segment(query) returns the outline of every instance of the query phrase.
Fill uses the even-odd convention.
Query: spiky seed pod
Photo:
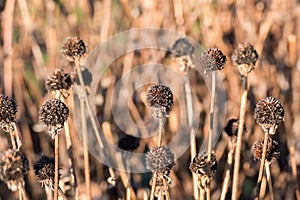
[[[176,40],[172,48],[171,49],[172,55],[176,56],[174,57],[178,57],[187,56],[193,54],[194,50],[194,48],[189,41],[185,38],[180,38]]]
[[[228,121],[224,129],[225,133],[229,136],[231,137],[236,136],[237,136],[239,124],[239,120],[237,119],[232,119],[228,120]],[[244,124],[243,134],[245,134],[247,131],[246,127]]]
[[[124,150],[129,151],[133,151],[137,149],[139,147],[140,143],[140,138],[139,138],[129,135],[126,134],[125,136],[121,137],[120,138],[118,142],[118,147]]]
[[[259,125],[265,130],[263,131],[267,131],[271,134],[275,134],[276,130],[278,126],[284,119],[284,109],[279,100],[273,97],[266,97],[257,103],[254,112],[254,118]]]
[[[271,138],[268,138],[267,149],[266,156],[266,160],[269,162],[271,162],[272,159],[276,159],[280,157],[279,145],[277,141]],[[255,160],[261,160],[262,156],[264,141],[262,140],[258,140],[253,146],[252,152]]]
[[[57,99],[51,99],[47,101],[41,106],[41,107],[39,111],[39,120],[46,125],[48,129],[48,133],[51,135],[52,139],[54,138],[56,134],[58,134],[63,127],[64,123],[67,119],[69,115],[69,110],[68,108],[61,100]]]
[[[61,50],[63,54],[68,60],[73,61],[77,60],[79,61],[85,56],[87,49],[87,48],[83,40],[78,37],[68,37],[65,41],[63,45],[62,50]]]
[[[159,117],[160,117],[160,113],[166,114],[170,111],[173,104],[173,94],[169,87],[161,84],[158,84],[150,87],[149,88],[146,95],[146,100],[147,106],[149,106],[154,112],[154,116]]]
[[[174,156],[173,152],[171,150],[168,146],[154,146],[146,155],[146,168],[154,173],[155,172],[159,173],[163,173],[163,174],[167,171],[171,170],[174,165],[175,165]]]
[[[200,57],[200,65],[205,68],[205,74],[208,74],[209,72],[213,72],[221,70],[223,70],[227,60],[226,61],[226,57],[220,49],[216,48],[209,48],[208,50],[203,52]]]
[[[0,155],[0,180],[5,181],[8,186],[9,190],[15,191],[19,189],[20,188],[24,187],[25,181],[24,183],[24,178],[27,174],[29,170],[29,164],[27,159],[21,152],[10,149],[8,149]]]
[[[2,129],[6,132],[9,132],[14,130],[14,125],[17,111],[17,107],[15,101],[7,96],[3,95],[0,95],[0,125]]]
[[[46,87],[47,91],[54,91],[69,90],[72,84],[73,83],[71,78],[69,74],[66,73],[65,74],[63,69],[56,69],[53,73],[48,76],[46,80]]]
[[[34,169],[35,175],[37,182],[41,184],[42,187],[47,187],[53,190],[54,190],[54,186],[55,168],[55,159],[47,156],[42,156],[34,165]],[[59,173],[59,179],[61,175]]]
[[[205,187],[208,181],[208,180],[212,179],[216,171],[217,167],[217,162],[215,154],[212,151],[210,163],[209,161],[208,163],[208,153],[204,151],[199,153],[194,157],[192,162],[190,163],[190,167],[189,167],[191,171],[192,172],[198,175],[200,179],[201,186]],[[208,169],[210,166],[210,172],[209,174]]]
[[[257,52],[254,47],[254,46],[247,42],[240,42],[242,43],[238,43],[238,45],[236,49],[234,51],[232,57],[233,64],[238,67],[239,70],[241,75],[243,76],[247,76],[254,68],[255,64],[259,57]]]

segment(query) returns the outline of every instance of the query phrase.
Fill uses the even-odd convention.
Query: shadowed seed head
[[[224,129],[225,133],[229,136],[231,137],[233,136],[237,136],[239,124],[239,120],[237,119],[232,119],[228,120],[228,121]],[[246,127],[244,124],[243,134],[245,134],[247,131]]]
[[[232,56],[232,58],[233,64],[237,66],[242,76],[247,76],[247,74],[253,70],[256,62],[258,59],[258,54],[254,47],[250,43],[246,42],[241,42],[243,43],[239,43]]]
[[[63,128],[64,124],[64,123],[67,119],[69,115],[69,110],[68,108],[61,100],[57,99],[51,99],[47,101],[41,106],[39,113],[39,118],[41,122],[45,124],[48,128],[48,131],[50,135],[51,135],[53,139],[57,133],[58,134],[61,129]]]
[[[61,50],[63,54],[68,60],[73,61],[77,60],[79,61],[85,56],[87,47],[86,46],[83,40],[78,37],[68,37],[65,41],[63,45],[62,50]]]
[[[171,49],[171,53],[176,57],[187,56],[193,54],[194,50],[194,48],[186,38],[180,38],[176,40],[172,48]]]
[[[27,159],[23,154],[18,151],[17,151],[11,149],[7,150],[1,154],[0,155],[0,180],[1,180],[7,183],[9,189],[15,192],[18,188],[23,187],[24,187],[25,181],[24,183],[24,178],[27,174],[29,170],[29,164]]]
[[[65,74],[63,69],[56,69],[52,74],[47,77],[46,82],[46,89],[49,91],[69,90],[72,84],[73,83],[71,78],[69,74],[66,73]]]
[[[173,104],[173,94],[169,87],[161,84],[156,84],[158,85],[151,86],[148,90],[146,96],[146,100],[147,106],[148,106],[154,110],[157,109],[161,112],[163,113],[167,113],[170,111]]]
[[[4,95],[0,95],[0,125],[4,131],[9,132],[14,130],[14,125],[17,111],[17,107],[16,104],[13,99],[9,98],[9,97]]]
[[[276,159],[279,158],[280,154],[279,147],[279,145],[277,141],[271,138],[268,138],[267,149],[266,155],[266,159],[269,163],[272,159]],[[253,146],[253,150],[252,148],[254,159],[257,160],[261,160],[262,156],[264,141],[262,140],[258,140]]]
[[[172,168],[175,164],[174,157],[174,155],[170,148],[166,146],[155,146],[147,153],[146,158],[146,168],[154,173],[154,172],[163,173],[167,172],[172,169]]]
[[[133,151],[137,149],[139,147],[140,143],[140,138],[139,138],[129,135],[125,134],[127,135],[121,137],[118,142],[118,147],[124,150],[129,151]]]
[[[254,112],[254,118],[256,121],[256,123],[260,124],[265,131],[269,131],[270,134],[274,134],[277,128],[278,124],[280,124],[284,119],[284,109],[279,100],[273,97],[267,97],[257,103]]]
[[[43,188],[44,187],[47,187],[52,189],[53,191],[54,189],[54,185],[55,167],[55,159],[47,156],[42,156],[34,165],[34,169],[35,175],[37,182],[41,184]],[[59,176],[60,178],[60,173]]]
[[[209,48],[209,49],[201,54],[200,59],[200,65],[205,68],[205,74],[207,74],[210,72],[218,71],[219,70],[223,70],[227,60],[226,61],[226,57],[220,49],[216,48]]]
[[[200,153],[199,153],[194,157],[192,162],[190,163],[190,167],[189,167],[191,171],[192,172],[199,175],[200,176],[205,176],[210,179],[213,177],[216,171],[217,167],[217,162],[215,154],[212,151],[211,160],[212,161],[208,162],[208,156],[207,152],[202,152]],[[210,167],[210,173],[208,173],[208,167]]]

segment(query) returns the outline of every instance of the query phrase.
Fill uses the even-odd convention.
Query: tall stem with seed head
[[[55,143],[55,148],[54,146],[55,150],[54,149],[55,153],[55,166],[54,170],[55,168],[54,181],[54,200],[58,200],[58,192],[59,184],[58,186],[59,182],[59,172],[58,174],[59,167],[59,134],[56,134],[54,139]]]

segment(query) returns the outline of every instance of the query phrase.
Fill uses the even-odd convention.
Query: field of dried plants
[[[47,0],[0,0],[0,92],[0,199],[88,199],[208,199],[269,199],[300,200],[299,186],[300,150],[300,105],[300,57],[298,52],[300,44],[300,3],[295,0],[236,0],[189,0],[144,1],[140,0]],[[168,50],[145,48],[127,52],[112,61],[100,80],[89,67],[96,60],[108,59],[96,57],[94,49],[112,36],[124,31],[152,27],[173,30],[182,35],[184,39],[178,37],[160,38],[158,29],[153,29],[145,36],[133,35],[134,44],[151,42],[164,44]],[[136,90],[134,80],[130,80],[125,84],[132,93],[128,100],[123,99],[121,90],[116,90],[116,83],[132,71],[150,63],[161,64],[175,72],[182,80],[151,66],[145,70],[141,80],[149,81]],[[116,104],[126,106],[133,121],[140,126],[157,122],[152,134],[141,128],[135,128],[124,119],[125,129],[121,130],[113,110]],[[85,144],[92,144],[107,150],[99,153],[102,157],[114,157],[117,170],[98,159],[97,150],[84,148]],[[186,139],[190,148],[184,148],[179,140],[174,139],[183,124],[193,125],[191,129],[184,127]],[[96,90],[95,103],[97,118],[90,117],[92,105],[89,96]],[[128,153],[119,154],[106,146],[108,142],[123,149]],[[132,152],[146,154],[142,163],[131,158]],[[217,97],[221,88],[225,87],[226,99],[215,100],[214,86]],[[107,51],[115,51],[132,47],[112,46]],[[225,113],[219,113],[218,105],[226,103]],[[148,169],[148,173],[134,173],[141,166]],[[88,85],[86,77],[90,77],[94,84]],[[250,54],[242,52],[243,48],[250,48]],[[152,76],[156,77],[156,82],[149,84]],[[182,82],[184,78],[189,81],[189,87]],[[230,125],[230,119],[240,119]],[[213,132],[220,136],[212,139]],[[188,113],[186,118],[182,119],[183,113]],[[192,123],[194,118],[198,119],[197,124]],[[203,76],[205,69],[208,74]],[[101,142],[105,137],[107,142]],[[190,89],[194,95],[190,96]]]

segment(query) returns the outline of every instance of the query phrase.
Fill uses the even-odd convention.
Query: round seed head
[[[24,183],[24,178],[27,174],[29,170],[29,164],[27,159],[23,154],[18,151],[17,151],[10,149],[8,150],[7,150],[1,154],[0,155],[0,180],[5,181],[8,186],[9,190],[15,191],[19,188],[24,186],[25,182]]]
[[[173,54],[176,58],[177,57],[185,56],[193,54],[194,50],[194,48],[186,38],[180,38],[176,40],[172,48],[171,47],[172,56]]]
[[[226,61],[226,57],[220,49],[216,48],[209,48],[209,49],[201,54],[200,59],[200,63],[205,69],[205,74],[216,71],[221,70],[223,70],[227,60]]]
[[[71,78],[69,74],[66,73],[65,74],[63,69],[56,69],[52,74],[47,77],[46,82],[46,89],[49,91],[54,91],[69,90],[72,84],[73,83]]]
[[[139,147],[140,143],[140,138],[137,138],[133,136],[129,135],[126,134],[126,135],[120,138],[118,142],[118,147],[124,150],[129,151],[133,151],[137,149]]]
[[[41,122],[45,124],[48,128],[48,131],[50,135],[51,135],[53,139],[57,133],[58,134],[61,129],[63,128],[64,124],[64,123],[67,119],[69,115],[69,110],[68,108],[61,100],[57,99],[51,99],[47,101],[41,106],[41,107],[39,111],[39,118]]]
[[[256,62],[258,59],[258,54],[254,47],[250,43],[246,42],[241,42],[243,43],[239,43],[232,56],[232,58],[233,64],[237,66],[242,76],[247,76],[247,74],[253,70]]]
[[[146,158],[146,168],[154,173],[155,172],[164,173],[167,171],[171,170],[174,165],[175,165],[174,156],[173,152],[171,150],[168,146],[155,146],[147,153]]]
[[[279,158],[280,154],[279,147],[279,145],[277,141],[271,138],[268,138],[267,149],[266,155],[266,159],[269,163],[272,159],[276,159]],[[252,148],[254,159],[257,160],[261,160],[262,156],[264,141],[262,140],[258,140],[253,146],[253,150]]]
[[[69,60],[71,61],[80,60],[85,56],[87,47],[86,46],[83,40],[78,37],[68,37],[65,41],[62,48],[62,52],[65,57]]]
[[[239,120],[237,119],[230,119],[227,123],[224,129],[225,133],[229,136],[231,137],[236,136],[237,136],[239,124]],[[246,127],[244,124],[243,134],[245,134],[247,131]]]
[[[147,106],[148,106],[154,110],[154,111],[157,110],[163,113],[167,113],[170,111],[173,104],[173,96],[172,92],[169,87],[161,84],[156,84],[158,85],[151,86],[148,90],[146,96],[146,100]]]
[[[190,163],[190,167],[189,167],[191,171],[192,172],[199,175],[200,176],[204,176],[210,179],[213,177],[216,171],[217,167],[217,162],[215,154],[212,151],[211,160],[209,163],[208,158],[208,153],[206,152],[202,152],[200,153],[199,153],[194,157],[192,162]],[[208,169],[210,166],[210,173],[208,173]]]
[[[34,170],[37,182],[41,184],[43,188],[44,187],[47,187],[52,189],[53,191],[54,189],[54,185],[55,167],[55,159],[47,156],[42,156],[34,165]],[[60,178],[60,173],[59,176]]]
[[[13,99],[9,98],[9,97],[4,95],[0,95],[0,125],[3,130],[7,132],[13,131],[14,129],[14,125],[17,111],[17,107],[16,104]]]
[[[270,134],[274,134],[277,128],[278,124],[280,124],[284,119],[284,109],[279,100],[273,97],[266,97],[257,103],[254,112],[254,118],[256,121],[256,123],[260,124],[265,131],[269,131]]]

